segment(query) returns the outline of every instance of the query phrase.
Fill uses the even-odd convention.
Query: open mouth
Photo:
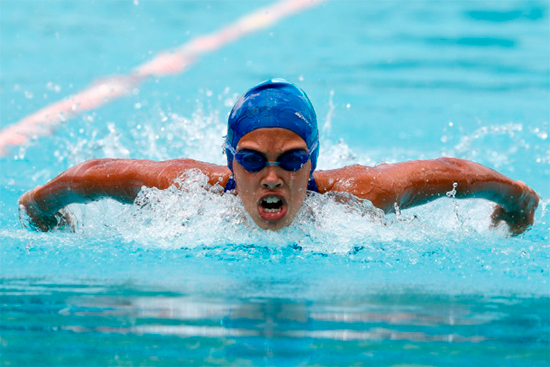
[[[282,197],[271,195],[273,196],[267,196],[261,199],[258,207],[258,211],[263,220],[270,221],[276,221],[282,219],[286,215],[287,207]]]

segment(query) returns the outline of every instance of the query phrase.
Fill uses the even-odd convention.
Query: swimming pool
[[[144,81],[129,94],[59,125],[53,135],[40,137],[0,158],[1,314],[1,361],[7,365],[348,365],[354,363],[378,365],[463,365],[541,366],[550,364],[550,270],[548,206],[550,169],[549,123],[550,27],[548,2],[438,1],[327,1],[299,12],[205,54],[181,73]],[[186,157],[223,164],[221,148],[226,116],[239,93],[270,77],[283,77],[303,87],[316,107],[322,132],[319,168],[452,156],[474,160],[530,185],[543,197],[534,228],[520,237],[507,238],[504,229],[488,230],[492,205],[484,201],[443,200],[382,218],[368,205],[343,206],[334,198],[312,196],[292,227],[277,233],[259,231],[244,215],[238,201],[204,189],[204,177],[190,171],[190,190],[143,190],[139,208],[106,201],[71,208],[79,220],[76,233],[32,233],[20,227],[16,202],[21,194],[84,159],[107,157],[162,159]],[[40,109],[89,86],[92,82],[113,74],[123,75],[161,53],[221,28],[271,2],[113,1],[5,1],[0,2],[0,125],[2,129]]]

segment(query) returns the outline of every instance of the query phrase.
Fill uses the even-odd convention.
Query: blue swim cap
[[[239,98],[228,117],[228,128],[226,140],[226,144],[236,149],[239,141],[243,136],[252,131],[261,128],[283,128],[293,131],[305,141],[309,150],[316,149],[311,156],[312,167],[311,174],[315,170],[319,151],[319,136],[315,111],[307,95],[295,85],[282,79],[271,79],[254,87]],[[233,155],[229,149],[225,149],[229,169],[232,171]]]

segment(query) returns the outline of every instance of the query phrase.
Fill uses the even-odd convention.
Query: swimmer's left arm
[[[521,234],[533,224],[535,211],[538,205],[539,197],[529,186],[522,182],[513,180],[485,166],[466,160],[451,158],[442,158],[434,160],[421,160],[389,164],[383,164],[373,167],[368,167],[357,165],[330,171],[318,171],[316,175],[320,191],[343,191],[370,201],[377,207],[387,212],[393,211],[396,204],[401,210],[426,203],[441,197],[445,197],[447,193],[457,198],[481,198],[493,201],[498,204],[492,216],[493,224],[496,225],[502,221],[506,222],[513,234]]]

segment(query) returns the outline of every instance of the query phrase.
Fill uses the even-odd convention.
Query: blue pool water
[[[550,365],[550,226],[548,208],[550,193],[550,5],[544,1],[326,1],[205,55],[182,74],[148,80],[129,95],[61,125],[52,136],[39,138],[0,159],[0,360],[3,365],[164,365],[293,365],[542,366]],[[504,228],[489,230],[492,205],[486,201],[446,199],[382,218],[368,203],[344,206],[334,197],[311,196],[293,226],[277,233],[260,231],[249,221],[238,201],[204,187],[204,177],[190,171],[188,191],[147,189],[139,195],[141,206],[125,206],[109,200],[71,208],[78,219],[77,233],[34,233],[19,225],[17,202],[20,195],[82,160],[105,157],[164,159],[186,157],[223,164],[221,149],[226,117],[237,96],[260,81],[279,76],[301,85],[316,107],[322,132],[320,170],[358,163],[363,165],[450,156],[474,160],[529,184],[542,196],[534,227],[522,236],[508,237]],[[112,74],[125,74],[165,50],[217,30],[269,2],[247,1],[0,1],[0,125],[2,129],[45,106],[89,86],[92,81]]]

